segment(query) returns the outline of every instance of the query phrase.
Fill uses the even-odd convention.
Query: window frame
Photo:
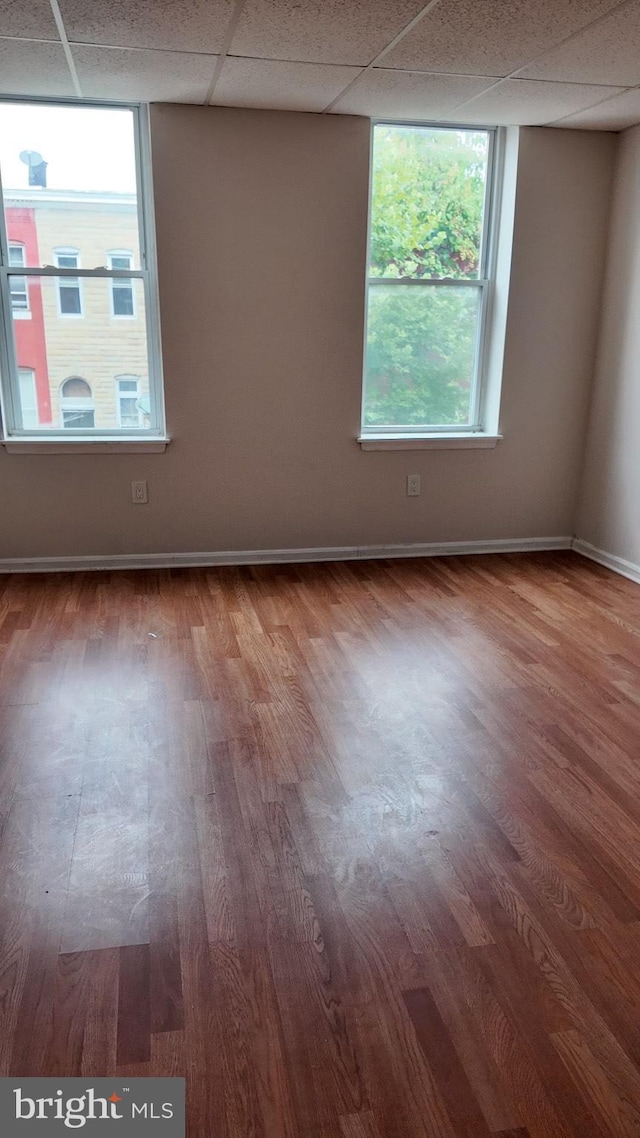
[[[80,250],[74,247],[66,246],[61,246],[53,248],[53,254],[56,268],[60,271],[59,257],[74,257],[78,264],[73,268],[68,267],[62,270],[66,275],[56,277],[56,293],[57,317],[63,319],[84,319],[84,298],[81,277],[76,275],[72,276],[68,275],[82,269]],[[71,287],[77,287],[79,303],[79,312],[62,312],[61,287],[70,287],[70,285],[63,286],[62,281],[66,279],[71,283]]]
[[[363,368],[359,441],[364,449],[418,449],[450,446],[455,448],[493,446],[498,442],[497,426],[488,422],[487,381],[491,319],[496,277],[499,221],[505,136],[504,128],[493,125],[403,119],[393,120],[385,118],[371,120],[365,289]],[[381,127],[486,133],[488,137],[487,166],[478,276],[474,278],[390,278],[370,276],[373,197],[373,170],[375,129]],[[367,373],[368,327],[370,288],[381,286],[442,287],[471,287],[478,290],[480,298],[480,311],[477,323],[474,351],[475,363],[468,424],[377,425],[373,427],[365,424],[365,400]]]
[[[113,278],[110,284],[110,314],[112,319],[121,320],[133,320],[137,319],[137,309],[135,289],[131,278],[126,278],[126,283],[130,289],[132,305],[132,312],[128,314],[118,313],[115,312],[115,291],[117,283],[117,278]],[[111,249],[107,251],[107,267],[113,271],[112,261],[114,257],[128,257],[130,261],[130,268],[133,268],[134,258],[134,254],[132,250],[119,249]]]
[[[14,307],[13,299],[14,295],[10,289],[10,295],[13,319],[31,319],[31,309],[28,282],[26,276],[16,275],[18,280],[24,281],[24,289],[19,290],[24,293],[26,302],[24,307]],[[12,265],[12,268],[26,267],[26,252],[24,242],[8,239],[7,253],[8,264],[11,264],[11,251],[18,248],[22,254],[22,261],[21,265]]]
[[[66,453],[93,449],[119,451],[164,450],[170,440],[166,434],[164,389],[162,367],[154,201],[153,196],[148,104],[140,102],[117,102],[110,100],[1,95],[0,104],[45,105],[132,111],[135,156],[138,235],[140,269],[113,270],[103,266],[93,269],[64,269],[49,265],[26,267],[17,275],[8,263],[8,243],[4,195],[0,174],[0,443],[16,453]],[[114,279],[118,277],[142,280],[145,310],[150,415],[148,427],[86,430],[72,428],[25,430],[21,427],[19,380],[9,283],[10,275],[40,278],[78,277],[82,286],[83,279]]]
[[[116,399],[116,409],[119,426],[122,418],[122,413],[121,400],[124,398],[132,398],[132,392],[121,392],[120,387],[120,383],[125,382],[136,383],[136,388],[135,397],[138,402],[141,395],[141,377],[133,374],[122,374],[115,377]],[[142,410],[138,409],[138,419],[143,418],[144,414]]]

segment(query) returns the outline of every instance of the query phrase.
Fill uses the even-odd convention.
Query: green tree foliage
[[[377,127],[374,146],[370,276],[389,279],[441,277],[471,279],[478,277],[488,137],[482,133],[411,128]],[[463,423],[468,419],[479,298],[477,289],[448,287],[432,288],[409,285],[372,285],[369,295],[367,373],[365,422],[367,426]]]

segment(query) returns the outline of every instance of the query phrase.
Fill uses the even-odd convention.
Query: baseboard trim
[[[575,538],[572,543],[572,549],[581,555],[635,582],[640,584],[640,566],[634,563],[600,549],[581,539]]]
[[[96,556],[18,558],[0,559],[0,573],[38,573],[178,568],[355,560],[434,557],[442,556],[563,550],[571,548],[573,538],[562,536],[478,541],[359,546],[190,553],[152,554],[131,554]]]

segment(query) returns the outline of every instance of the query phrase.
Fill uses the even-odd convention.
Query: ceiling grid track
[[[83,94],[72,53],[71,48],[64,24],[61,12],[59,7],[58,0],[49,0],[52,15],[55,22],[69,69],[75,92],[78,98],[82,98]]]
[[[441,0],[430,0],[422,10],[390,41],[384,49],[376,55],[348,85],[323,109],[322,113],[329,113],[339,100],[366,74],[370,71],[426,17],[431,11],[437,7]]]
[[[237,0],[231,16],[223,44],[214,69],[214,73],[211,82],[204,100],[204,104],[210,104],[213,98],[215,88],[219,79],[232,43],[233,38],[245,4],[245,0]]]

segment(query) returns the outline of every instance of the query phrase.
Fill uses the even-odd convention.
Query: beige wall
[[[601,330],[577,530],[578,536],[606,553],[640,564],[640,184],[640,126],[621,134],[615,180]]]
[[[521,137],[511,296],[507,329],[502,419],[505,438],[494,451],[363,452],[355,440],[359,424],[369,136],[369,122],[353,117],[161,105],[151,109],[168,427],[174,441],[164,455],[96,456],[0,456],[3,508],[0,557],[258,549],[552,536],[572,534],[599,299],[614,135],[526,128]],[[130,479],[148,479],[150,502],[145,508],[130,505]],[[406,499],[406,473],[422,474],[422,497]]]

